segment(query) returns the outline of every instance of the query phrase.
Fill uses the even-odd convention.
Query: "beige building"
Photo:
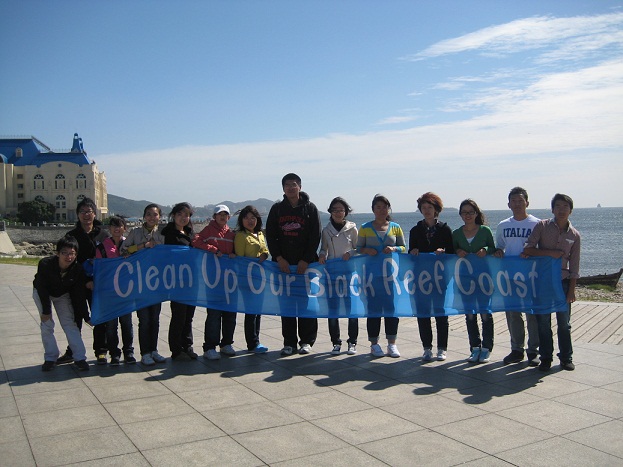
[[[101,219],[108,216],[106,178],[104,172],[99,172],[95,162],[89,159],[78,134],[74,134],[72,149],[68,151],[56,152],[34,137],[12,138],[0,138],[0,215],[15,215],[20,203],[37,200],[49,202],[56,207],[55,219],[59,222],[73,223],[77,221],[76,206],[83,198],[90,198],[94,200],[98,208],[97,218]]]

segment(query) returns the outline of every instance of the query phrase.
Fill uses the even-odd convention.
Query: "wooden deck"
[[[571,313],[572,337],[574,342],[623,345],[623,303],[589,302],[577,302],[573,304]],[[509,334],[504,313],[494,313],[494,327],[496,336],[508,339]],[[451,330],[465,330],[464,316],[454,316],[449,319]],[[552,318],[552,326],[555,333],[556,321]]]

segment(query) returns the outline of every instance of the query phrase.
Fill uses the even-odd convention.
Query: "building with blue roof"
[[[88,158],[81,139],[76,132],[73,138],[72,148],[67,151],[54,151],[35,137],[18,137],[0,138],[0,215],[15,215],[20,203],[37,200],[49,202],[56,207],[55,219],[60,222],[77,222],[76,206],[84,198],[93,198],[98,208],[98,218],[108,217],[106,178],[104,172],[99,172],[96,163]]]

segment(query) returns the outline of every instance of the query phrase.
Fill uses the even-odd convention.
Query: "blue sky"
[[[473,197],[484,209],[505,209],[508,190],[518,184],[528,189],[533,208],[546,208],[554,192],[571,194],[577,207],[623,206],[623,1],[293,1],[14,1],[0,0],[0,135],[34,135],[52,148],[70,148],[73,132],[78,132],[90,157],[106,175],[110,194],[168,204],[186,200],[198,206],[221,201],[281,197],[281,175],[293,171],[303,178],[303,188],[322,210],[335,195],[344,196],[358,212],[369,212],[372,197],[379,192],[389,197],[395,211],[415,211],[417,197],[428,190],[437,192],[448,206],[457,206],[463,198]]]

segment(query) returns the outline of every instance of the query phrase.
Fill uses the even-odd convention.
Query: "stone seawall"
[[[75,228],[73,226],[57,227],[33,227],[11,226],[7,226],[6,231],[13,244],[18,244],[24,242],[35,244],[42,243],[55,243],[63,236],[72,229]]]

